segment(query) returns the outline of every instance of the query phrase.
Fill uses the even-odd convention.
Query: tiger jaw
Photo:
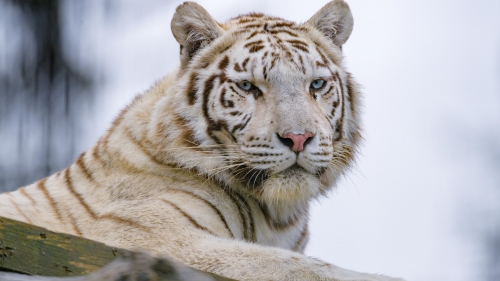
[[[277,174],[283,173],[285,175],[292,175],[298,172],[303,172],[319,176],[323,173],[326,168],[326,165],[316,165],[310,162],[310,153],[306,153],[302,152],[300,153],[296,153],[295,159],[296,160],[289,161],[286,165],[282,165],[282,167],[276,167],[274,173]]]
[[[279,173],[286,177],[292,177],[296,176],[301,173],[307,173],[320,177],[326,169],[326,167],[320,167],[316,169],[318,171],[313,173],[312,173],[302,166],[297,163],[293,165],[281,172]]]
[[[292,204],[299,202],[304,203],[318,196],[321,192],[323,188],[319,175],[314,175],[308,172],[303,168],[295,164],[279,173],[271,175],[265,170],[250,169],[236,172],[244,175],[239,178],[240,183],[244,186],[244,190],[239,190],[248,193],[254,196],[260,201],[265,202],[278,202]]]
[[[270,176],[267,180],[263,182],[259,188],[255,190],[254,194],[260,201],[269,202],[273,202],[278,205],[288,205],[303,204],[316,197],[322,192],[323,186],[318,175],[311,174],[301,167],[294,165],[277,174]]]
[[[234,177],[238,177],[241,184],[243,184],[247,190],[263,200],[264,196],[273,201],[285,198],[290,197],[290,192],[295,195],[295,199],[305,200],[306,201],[313,197],[317,196],[320,189],[320,179],[327,168],[326,166],[317,167],[307,166],[302,163],[304,158],[303,153],[298,153],[294,162],[283,169],[273,172],[272,169],[264,169],[252,168],[247,165],[243,165],[236,168],[231,171]],[[296,196],[298,192],[302,196]]]
[[[232,170],[233,175],[239,176],[241,183],[245,184],[248,188],[255,189],[261,187],[266,180],[273,176],[277,175],[281,175],[285,177],[291,177],[295,176],[300,173],[308,173],[308,171],[303,168],[296,163],[283,170],[277,173],[271,174],[269,169],[262,169],[252,168],[246,165],[241,165],[244,166]]]

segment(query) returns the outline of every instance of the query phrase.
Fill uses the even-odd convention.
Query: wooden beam
[[[20,222],[5,218],[0,218],[0,268],[22,273],[33,275],[58,276],[63,276],[84,275],[99,269],[110,262],[118,256],[122,256],[128,251],[121,249],[109,247],[104,244],[68,234],[62,234],[53,232],[43,228]]]
[[[15,272],[30,275],[55,276],[74,276],[85,275],[92,276],[92,280],[118,280],[116,277],[133,275],[143,271],[150,275],[165,276],[158,280],[192,280],[190,278],[186,279],[181,276],[204,276],[210,280],[231,280],[216,275],[195,270],[168,260],[155,258],[143,253],[136,253],[126,250],[107,246],[102,243],[67,234],[56,233],[40,227],[5,218],[0,217],[0,280],[36,280],[40,280],[30,276],[14,275],[6,272]],[[108,266],[107,265],[118,257],[122,257]],[[61,280],[61,278],[54,278],[53,280]],[[67,280],[77,280],[72,277]],[[171,279],[169,275],[177,277]],[[109,278],[112,274],[113,279]],[[52,280],[43,278],[43,280]]]

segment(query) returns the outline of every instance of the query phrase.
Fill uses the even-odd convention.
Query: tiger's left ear
[[[353,28],[353,18],[349,6],[342,0],[335,0],[328,3],[322,8],[311,18],[307,22],[307,24],[319,30],[336,45],[341,48],[343,44],[348,40]]]
[[[215,20],[210,15],[205,9],[196,3],[192,2],[185,2],[178,6],[171,22],[171,29],[174,36],[180,45],[181,51],[181,67],[185,67],[191,58],[200,50],[206,46],[211,42],[223,34],[223,30]]]

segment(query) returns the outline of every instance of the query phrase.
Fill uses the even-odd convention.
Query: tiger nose
[[[304,134],[294,134],[290,132],[284,134],[283,137],[279,137],[279,138],[282,142],[284,144],[291,148],[293,152],[300,152],[304,150],[304,146],[307,144],[307,140],[313,137],[315,135],[311,132],[307,132]]]

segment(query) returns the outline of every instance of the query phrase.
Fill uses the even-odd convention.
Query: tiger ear
[[[222,35],[223,30],[219,25],[209,14],[205,9],[196,3],[192,2],[185,2],[178,6],[171,22],[171,29],[174,36],[180,45],[181,51],[181,63],[182,67],[185,67],[191,58],[201,49],[206,46],[215,39]]]
[[[333,42],[336,45],[341,48],[343,44],[348,40],[353,28],[353,18],[349,6],[342,0],[335,0],[328,3],[322,8],[312,17],[307,22],[307,24],[317,29]]]

